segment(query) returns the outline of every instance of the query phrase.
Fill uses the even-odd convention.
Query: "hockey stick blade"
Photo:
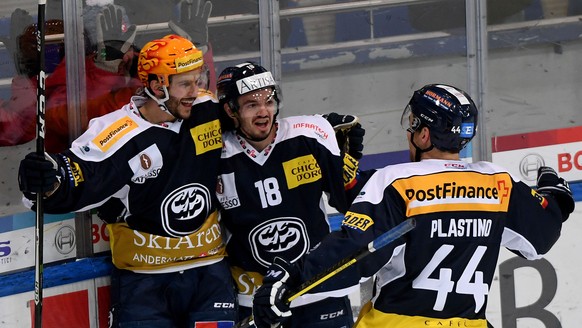
[[[357,262],[361,260],[370,254],[387,245],[393,242],[416,227],[416,222],[414,218],[412,218],[402,222],[393,228],[379,236],[368,244],[367,246],[361,249],[352,255],[343,259],[331,267],[305,282],[295,290],[288,293],[287,300],[289,303],[322,283]],[[249,316],[235,325],[234,328],[248,328],[254,326],[254,320],[252,316]]]

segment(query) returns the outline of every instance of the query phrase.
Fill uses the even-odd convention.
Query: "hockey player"
[[[148,42],[139,53],[138,74],[145,89],[121,109],[92,120],[87,131],[74,141],[70,149],[62,153],[40,156],[30,152],[21,163],[19,173],[20,187],[26,198],[33,200],[36,193],[43,193],[46,197],[43,203],[47,213],[63,213],[93,208],[113,197],[121,199],[127,210],[122,220],[108,225],[114,269],[111,278],[111,317],[115,327],[193,327],[202,322],[222,327],[232,326],[236,318],[236,295],[229,268],[225,260],[225,247],[218,219],[217,203],[214,193],[222,143],[217,103],[210,93],[199,94],[199,82],[204,79],[202,53],[188,40],[175,34]]]
[[[260,284],[269,264],[278,256],[292,262],[314,249],[330,231],[323,196],[324,192],[328,194],[330,201],[338,211],[345,212],[349,205],[346,189],[353,187],[353,179],[343,182],[342,177],[343,159],[330,121],[338,123],[348,117],[353,135],[363,136],[363,130],[352,117],[332,113],[325,118],[319,115],[278,118],[281,101],[281,92],[270,72],[258,64],[246,62],[236,66],[227,68],[219,75],[217,87],[219,101],[224,111],[223,136],[224,144],[217,191],[218,199],[222,206],[221,218],[229,234],[227,249],[229,261],[239,292],[240,318],[251,315],[253,293]],[[291,304],[294,316],[285,322],[285,327],[351,327],[354,321],[348,296],[335,297],[333,293],[308,295]],[[354,156],[359,157],[362,148],[354,145]]]
[[[370,179],[345,215],[341,231],[326,238],[318,249],[292,264],[280,258],[276,259],[255,295],[253,308],[255,324],[260,328],[284,320],[281,316],[289,311],[285,295],[287,289],[295,287],[303,280],[342,259],[406,219],[415,218],[416,228],[393,243],[370,255],[358,267],[361,277],[376,274],[375,291],[372,300],[360,313],[356,327],[389,327],[393,328],[438,327],[488,327],[485,316],[488,292],[492,282],[501,245],[529,260],[537,259],[550,250],[559,237],[562,224],[574,209],[574,201],[567,183],[548,167],[539,168],[536,191],[514,177],[504,169],[490,162],[467,163],[459,159],[459,152],[473,137],[477,128],[478,112],[474,103],[466,93],[454,87],[442,85],[429,85],[415,91],[402,116],[409,144],[412,163],[394,165],[377,171]],[[347,278],[341,272],[336,278]],[[327,288],[324,282],[319,289]]]

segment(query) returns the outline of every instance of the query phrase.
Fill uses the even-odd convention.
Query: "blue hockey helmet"
[[[443,151],[458,152],[465,147],[468,143],[475,135],[477,127],[478,117],[478,111],[476,105],[467,93],[455,87],[442,84],[431,84],[423,87],[419,90],[415,91],[402,116],[402,124],[412,133],[422,126],[428,127],[430,131],[431,141],[434,147]],[[413,114],[413,120],[409,121],[410,112]]]

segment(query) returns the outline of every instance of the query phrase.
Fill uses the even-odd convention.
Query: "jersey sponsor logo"
[[[137,247],[154,250],[189,250],[201,248],[213,243],[221,238],[221,230],[219,224],[215,223],[204,229],[200,229],[194,234],[183,236],[176,238],[160,236],[137,231],[133,230],[134,237],[133,244]],[[133,260],[151,263],[155,263],[178,262],[176,258],[166,258],[158,256],[154,256],[149,254],[136,254]],[[213,255],[219,251],[218,247],[206,251],[196,256],[194,254],[184,255],[184,259]],[[151,259],[156,259],[156,261],[151,261]]]
[[[218,149],[222,149],[222,141],[220,125],[219,120],[215,120],[197,126],[190,129],[190,132],[196,147],[196,154],[200,155],[211,150]]]
[[[299,122],[301,123],[296,123],[292,125],[293,130],[294,129],[305,129],[314,130],[314,133],[319,136],[326,141],[329,136],[329,134],[323,129],[318,125],[316,124],[304,122]]]
[[[225,256],[225,248],[219,218],[218,211],[214,210],[197,228],[193,234],[177,237],[169,237],[151,234],[131,229],[126,222],[107,225],[110,238],[112,255],[116,260],[115,266],[121,269],[142,270],[154,272],[178,265],[183,266],[188,266],[194,263],[206,263]]]
[[[158,168],[151,170],[145,174],[137,177],[132,178],[132,180],[131,181],[137,184],[143,184],[147,179],[154,178],[158,177],[161,170],[161,168]]]
[[[357,181],[356,177],[357,177],[359,166],[359,162],[350,155],[345,153],[343,157],[343,175],[344,187],[346,191],[352,188],[356,185]]]
[[[84,181],[83,175],[79,165],[75,162],[73,162],[70,158],[63,155],[60,156],[63,160],[65,164],[65,168],[64,169],[66,170],[68,179],[72,182],[72,184],[76,187],[82,182]]]
[[[226,210],[238,207],[240,206],[240,200],[236,189],[235,176],[234,172],[227,174],[223,174],[218,177],[216,193],[219,201],[222,207]]]
[[[158,177],[161,170],[163,166],[163,158],[160,151],[156,144],[150,146],[140,153],[130,159],[128,163],[134,173],[131,181],[137,184],[142,184],[148,179],[154,178]]]
[[[490,219],[477,218],[473,219],[456,219],[452,218],[449,220],[437,219],[431,220],[431,227],[430,238],[441,237],[439,238],[450,237],[489,237],[492,226],[492,220]]]
[[[105,152],[113,145],[124,136],[131,131],[138,127],[137,123],[128,116],[126,116],[114,122],[107,128],[102,132],[95,137],[92,142],[102,151]]]
[[[309,241],[306,227],[303,221],[297,218],[285,217],[274,219],[264,222],[256,227],[250,232],[249,239],[254,259],[263,266],[268,267],[276,256],[280,256],[290,262],[293,262],[303,255],[309,248]]]
[[[274,86],[276,83],[270,72],[262,73],[243,78],[243,79],[236,81],[236,83],[238,90],[241,95],[252,91],[265,88],[265,87]]]
[[[472,198],[495,199],[499,199],[498,194],[498,189],[495,187],[469,186],[458,185],[454,182],[448,183],[439,184],[427,189],[406,189],[405,192],[406,197],[410,200],[414,199],[421,202],[426,201],[430,201],[435,199],[458,198]]]
[[[202,222],[211,213],[211,196],[209,190],[203,185],[195,183],[180,187],[169,194],[163,201],[161,207],[162,222],[164,230],[171,236],[177,237],[187,235],[196,231],[200,227],[192,222],[195,221]]]
[[[411,177],[394,181],[392,185],[402,196],[407,205],[407,217],[434,212],[449,211],[482,211],[503,212],[507,211],[511,189],[511,181],[508,173],[501,173],[489,175],[476,172],[441,172],[435,174]]]
[[[548,202],[546,198],[541,195],[536,191],[533,189],[531,189],[531,192],[532,196],[536,198],[539,202],[543,209],[544,207],[544,209],[548,206]]]
[[[412,316],[403,314],[385,313],[373,307],[362,321],[366,326],[371,327],[435,327],[439,328],[450,327],[464,328],[473,327],[488,327],[486,319],[466,319],[457,317],[444,319],[428,317],[417,315]],[[446,285],[444,281],[438,281],[436,278],[434,282],[435,290],[439,292],[444,293],[442,285]],[[445,269],[442,269],[443,273],[440,276],[444,276]],[[441,287],[440,291],[435,288]],[[473,289],[477,289],[475,286]]]
[[[140,166],[145,170],[149,169],[151,166],[151,161],[150,157],[146,154],[142,154],[139,156],[140,162]]]
[[[70,171],[73,178],[74,184],[76,188],[80,183],[84,181],[84,178],[83,173],[78,163],[76,162],[71,162],[69,158],[67,158],[70,164]]]
[[[341,225],[347,227],[354,229],[365,231],[375,223],[372,218],[367,215],[350,211],[348,211],[345,215]]]
[[[284,170],[287,183],[289,189],[292,189],[304,184],[312,183],[322,178],[320,167],[313,155],[302,156],[282,163]]]

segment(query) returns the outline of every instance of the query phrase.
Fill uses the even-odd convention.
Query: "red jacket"
[[[37,98],[36,94],[37,78],[28,79],[22,76],[17,76],[13,79],[12,88],[12,97],[8,100],[0,101],[0,146],[11,146],[25,143],[30,141],[36,137],[36,124]],[[127,82],[125,77],[101,69],[96,66],[92,58],[88,57],[85,61],[86,74],[87,106],[87,120],[100,116],[122,107],[141,84],[136,78]],[[46,79],[45,97],[47,102],[45,118],[46,124],[45,146],[48,152],[61,152],[69,147],[69,133],[67,107],[66,80],[66,64],[64,59]],[[95,103],[94,99],[99,99],[100,103]],[[110,99],[102,96],[111,95]],[[86,126],[81,127],[85,130]]]
[[[36,77],[29,79],[23,76],[16,76],[12,83],[12,97],[8,100],[0,100],[0,146],[12,146],[22,144],[33,140],[36,136],[36,127],[37,97],[36,93],[37,81]],[[96,66],[92,57],[86,57],[85,63],[86,75],[87,105],[87,119],[82,127],[83,132],[87,127],[88,121],[120,108],[128,102],[130,98],[142,84],[136,77],[127,82],[126,77],[101,69]],[[69,134],[66,86],[66,64],[64,59],[46,79],[45,97],[47,100],[45,118],[46,125],[45,138],[45,147],[48,152],[55,153],[63,151],[70,146]],[[211,45],[203,57],[208,66],[210,73],[209,89],[215,94],[216,80]]]

